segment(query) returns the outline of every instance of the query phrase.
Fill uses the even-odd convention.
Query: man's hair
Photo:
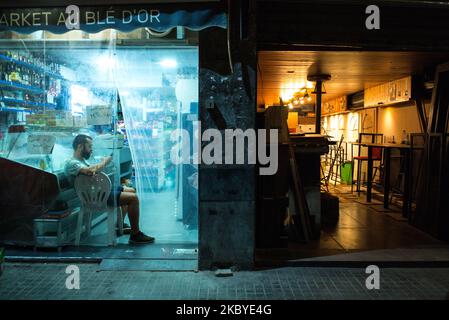
[[[84,134],[78,134],[74,139],[72,145],[74,150],[76,150],[79,144],[80,145],[84,145],[87,141],[87,140],[91,140],[93,139],[89,136]]]

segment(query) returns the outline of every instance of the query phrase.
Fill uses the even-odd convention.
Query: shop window
[[[90,164],[98,163],[106,156],[113,155],[112,164],[103,170],[109,175],[114,187],[125,185],[135,187],[141,199],[141,229],[146,233],[154,235],[161,242],[197,242],[197,207],[184,204],[197,202],[197,168],[173,164],[170,158],[171,149],[175,143],[171,138],[171,131],[184,128],[193,134],[191,123],[198,118],[198,48],[195,44],[197,32],[186,31],[181,35],[176,28],[162,36],[156,36],[144,28],[127,33],[110,29],[92,34],[77,30],[58,35],[45,31],[37,31],[25,36],[8,31],[0,33],[0,157],[21,164],[58,176],[59,184],[64,176],[65,163],[73,154],[72,143],[75,136],[82,133],[93,138],[93,152],[89,159]],[[86,240],[85,244],[105,244],[105,228],[101,229],[90,238]],[[52,209],[46,206],[42,211]]]

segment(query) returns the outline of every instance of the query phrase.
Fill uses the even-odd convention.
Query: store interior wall
[[[384,134],[385,137],[394,137],[394,141],[398,143],[402,141],[403,137],[403,130],[405,130],[406,134],[415,133],[420,133],[421,131],[417,110],[417,109],[414,103],[407,106],[396,108],[395,107],[379,108],[379,126],[378,131]]]

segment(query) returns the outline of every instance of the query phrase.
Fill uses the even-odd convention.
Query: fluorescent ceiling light
[[[160,62],[159,64],[163,67],[168,68],[173,68],[177,67],[177,61],[173,59],[165,59],[161,61]]]
[[[116,66],[117,62],[115,58],[111,56],[105,55],[101,55],[103,56],[99,56],[96,60],[97,65],[102,69],[110,69]]]

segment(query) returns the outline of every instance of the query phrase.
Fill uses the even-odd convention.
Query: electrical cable
[[[230,33],[231,27],[230,19],[231,7],[231,0],[228,0],[228,4],[227,29],[227,38],[228,56],[230,69],[232,74],[234,73],[233,66],[231,51],[231,43],[230,39],[231,35]]]
[[[147,27],[145,27],[146,32],[152,36],[161,38],[166,36],[171,32],[173,28],[170,29],[164,32],[157,32],[153,31]]]
[[[258,58],[257,60],[257,67],[261,82],[261,89],[262,101],[265,107],[264,89],[264,84],[261,70]]]

